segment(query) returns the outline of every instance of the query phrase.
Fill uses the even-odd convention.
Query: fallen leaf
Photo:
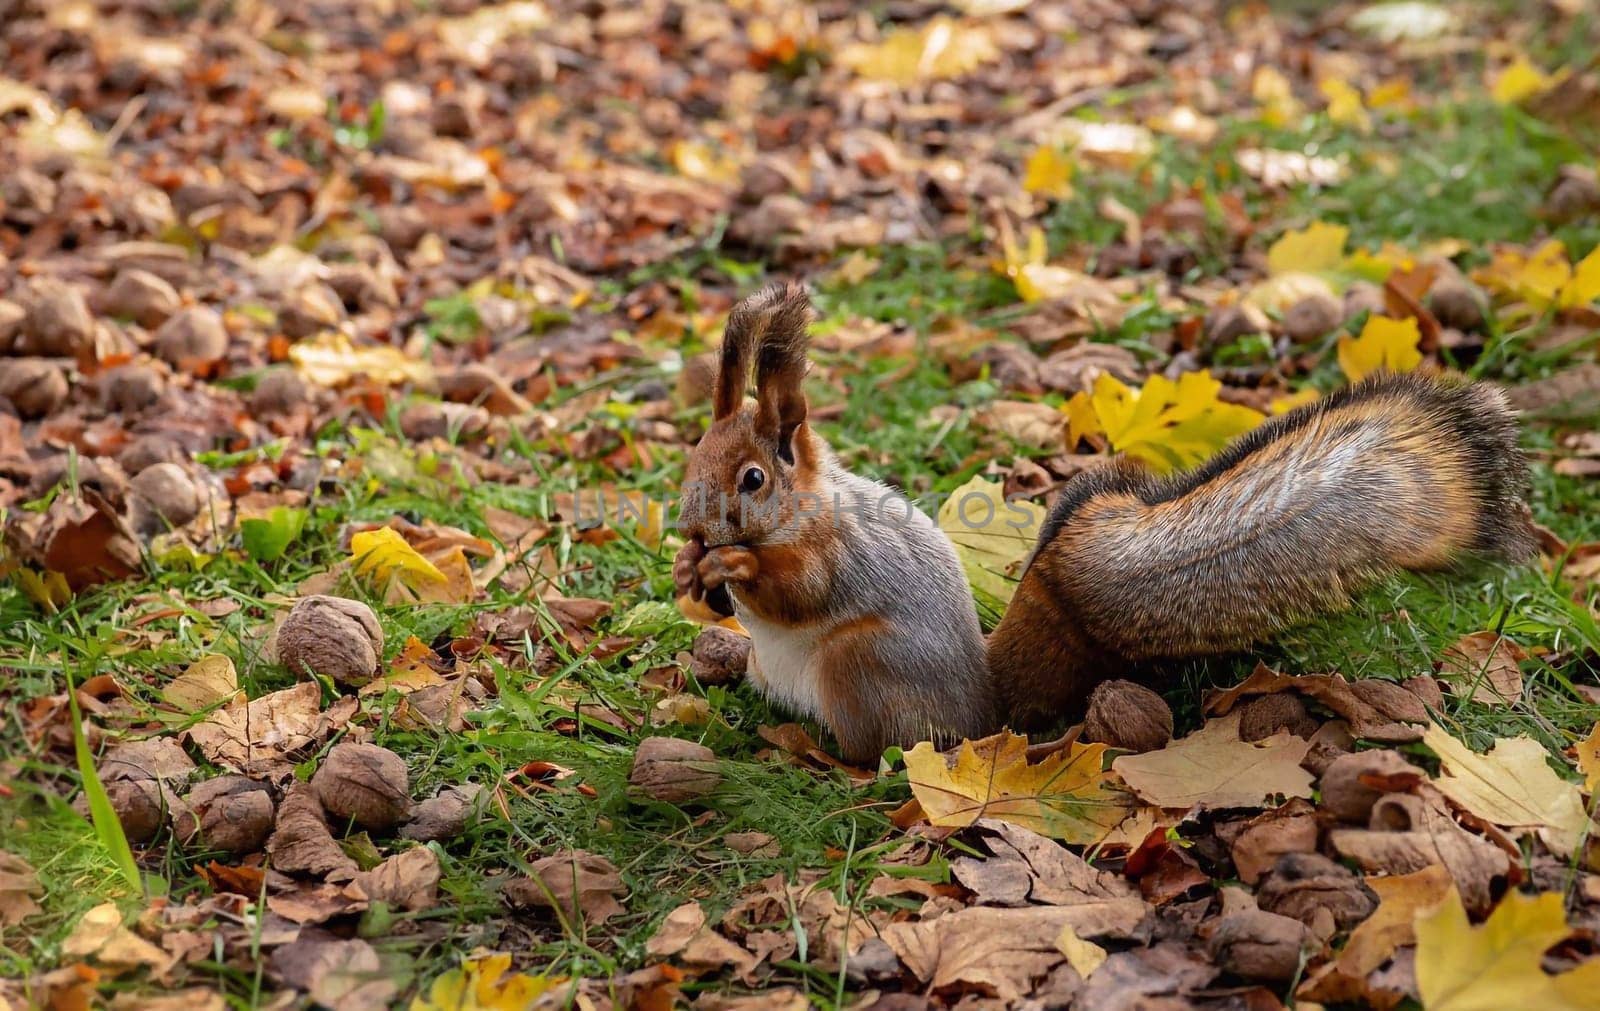
[[[1577,757],[1578,768],[1585,775],[1585,790],[1592,796],[1600,791],[1600,723],[1598,721],[1587,738],[1577,743],[1574,747]]]
[[[451,970],[434,979],[423,994],[413,998],[408,1011],[520,1011],[533,1007],[540,997],[566,980],[510,972],[511,955],[498,953],[465,959],[459,968]]]
[[[1427,1011],[1497,1011],[1510,1007],[1538,1008],[1542,1011],[1561,1011],[1594,1008],[1595,993],[1600,993],[1600,959],[1592,959],[1569,971],[1551,976],[1541,966],[1545,951],[1575,931],[1566,921],[1562,894],[1551,892],[1530,896],[1514,890],[1509,892],[1481,926],[1472,927],[1459,896],[1453,887],[1434,911],[1416,917],[1416,978]]]
[[[1115,450],[1140,458],[1161,473],[1192,468],[1207,459],[1238,436],[1256,427],[1266,416],[1250,408],[1219,400],[1222,384],[1206,370],[1181,374],[1176,383],[1160,375],[1153,375],[1136,391],[1105,372],[1096,377],[1092,392],[1076,394],[1067,404],[1069,445],[1089,435],[1103,435]]]
[[[581,850],[567,850],[533,862],[530,876],[509,882],[505,894],[514,905],[557,909],[572,929],[580,929],[580,924],[593,927],[625,911],[618,899],[627,894],[627,888],[614,865],[604,857]]]
[[[1247,679],[1234,687],[1206,697],[1204,711],[1211,715],[1227,714],[1244,697],[1283,691],[1293,691],[1311,698],[1348,722],[1351,733],[1359,738],[1391,744],[1418,741],[1430,717],[1423,699],[1401,685],[1375,679],[1366,679],[1350,682],[1341,675],[1290,675],[1279,672],[1262,663],[1255,668]]]
[[[1349,235],[1349,228],[1315,220],[1305,228],[1286,232],[1272,244],[1267,253],[1268,267],[1272,275],[1293,273],[1318,274],[1335,270],[1342,264]]]
[[[383,385],[396,385],[404,383],[424,384],[432,380],[433,370],[429,365],[409,357],[400,349],[387,345],[355,346],[347,335],[333,330],[295,343],[289,349],[289,358],[301,375],[316,385],[335,388],[347,385],[363,378]]]
[[[935,16],[919,26],[892,28],[878,44],[858,43],[847,46],[838,55],[837,62],[861,77],[907,86],[923,81],[960,77],[997,58],[999,51],[990,29],[982,23]]]
[[[1544,73],[1525,56],[1520,56],[1496,77],[1491,93],[1495,101],[1504,105],[1517,104],[1547,90],[1556,83],[1556,79]]]
[[[319,684],[307,681],[243,704],[235,702],[212,712],[205,720],[184,732],[210,762],[235,772],[281,782],[292,776],[296,756],[324,740],[349,720],[357,708],[357,700],[346,696],[325,712],[320,709],[321,691]]]
[[[1488,753],[1480,756],[1435,724],[1427,730],[1422,741],[1440,757],[1443,769],[1434,782],[1442,794],[1474,816],[1507,828],[1539,829],[1547,845],[1560,856],[1570,856],[1591,825],[1578,788],[1557,775],[1546,762],[1546,749],[1530,737],[1500,738]]]
[[[1040,145],[1028,158],[1024,169],[1023,186],[1026,191],[1055,200],[1065,200],[1073,195],[1072,179],[1074,172],[1074,162],[1056,145]]]
[[[1096,868],[1058,843],[1022,826],[995,819],[981,819],[976,825],[984,832],[983,843],[991,855],[985,859],[963,856],[951,860],[951,874],[962,886],[974,892],[977,904],[1002,906],[1103,904],[1120,906],[1118,914],[1136,919],[1146,907],[1136,890],[1122,875]]]
[[[359,873],[354,880],[372,901],[382,901],[394,909],[417,911],[431,908],[437,901],[441,871],[439,859],[433,850],[424,845],[412,848],[387,858],[371,870]]]
[[[1209,720],[1198,731],[1159,750],[1142,754],[1118,756],[1112,767],[1142,800],[1162,808],[1189,808],[1201,803],[1211,807],[1262,807],[1274,796],[1311,797],[1312,775],[1298,765],[1309,750],[1309,743],[1284,731],[1259,742],[1246,742],[1239,738],[1239,713]]]
[[[708,927],[703,909],[697,901],[690,901],[672,910],[646,944],[646,953],[655,958],[671,958],[693,971],[716,971],[725,967],[742,976],[754,968],[759,960],[755,955]]]
[[[61,945],[62,954],[71,958],[90,959],[104,967],[117,972],[141,968],[148,969],[154,976],[162,976],[174,964],[175,958],[150,942],[145,940],[123,925],[123,915],[114,902],[107,902],[87,910]]]
[[[1403,373],[1414,369],[1423,361],[1419,347],[1421,336],[1417,319],[1409,317],[1400,321],[1380,314],[1368,317],[1359,336],[1355,338],[1341,336],[1338,341],[1337,356],[1340,367],[1350,381],[1354,382],[1376,372]]]
[[[935,750],[930,742],[921,742],[904,755],[911,787],[931,823],[943,827],[966,827],[981,818],[998,818],[1073,844],[1090,845],[1108,838],[1133,811],[1134,799],[1116,784],[1116,777],[1103,770],[1105,745],[1073,743],[1033,766],[1027,763],[1027,738],[1005,732],[981,740],[963,742],[952,759]]]
[[[1463,636],[1446,649],[1441,659],[1440,677],[1476,702],[1498,707],[1514,705],[1523,695],[1523,679],[1519,664],[1529,656],[1520,646],[1494,631],[1481,631]]]
[[[170,705],[186,713],[197,713],[237,694],[239,689],[235,666],[231,658],[222,654],[209,654],[198,659],[163,689],[162,698]]]
[[[1059,410],[1047,404],[1027,401],[996,400],[979,412],[979,422],[1005,435],[1025,446],[1038,449],[1060,449],[1065,433],[1065,419]]]
[[[1491,291],[1513,299],[1525,301],[1541,309],[1557,301],[1572,277],[1572,269],[1568,261],[1564,244],[1559,240],[1554,239],[1544,242],[1530,253],[1514,247],[1505,247],[1496,251],[1490,263],[1473,272],[1473,278]]]
[[[1002,483],[975,476],[950,494],[938,511],[938,527],[952,539],[970,583],[975,589],[1002,603],[1010,600],[1020,575],[1020,566],[1033,549],[1045,512],[1041,505],[1021,499],[1006,500]]]
[[[1357,129],[1364,132],[1371,129],[1371,118],[1363,102],[1361,91],[1340,77],[1328,77],[1319,82],[1318,89],[1327,101],[1327,115],[1332,122]]]
[[[1574,308],[1584,306],[1600,298],[1600,245],[1599,244],[1574,266],[1570,279],[1563,286],[1558,297],[1558,305],[1562,308]]]
[[[385,1011],[400,989],[393,972],[387,972],[377,952],[366,940],[338,938],[322,932],[305,932],[295,940],[274,950],[268,963],[273,974],[289,986],[307,992],[313,1004],[339,1011]]]
[[[322,806],[311,786],[304,783],[297,783],[289,788],[278,808],[276,825],[266,847],[274,869],[289,873],[298,873],[334,881],[348,881],[358,874],[356,862],[341,849],[329,830]]]
[[[1106,961],[1108,954],[1104,948],[1080,937],[1071,924],[1064,924],[1056,940],[1056,946],[1079,976],[1086,979]]]
[[[44,891],[33,868],[19,856],[0,850],[0,928],[16,926],[28,917],[43,910],[35,900],[43,895]]]
[[[413,588],[445,584],[448,580],[443,572],[414,548],[400,533],[390,527],[386,526],[353,534],[351,541],[351,560],[358,575],[369,576],[381,583],[386,583],[392,578],[396,578]]]
[[[1430,866],[1411,873],[1366,877],[1366,884],[1378,895],[1379,905],[1370,917],[1355,927],[1337,957],[1311,975],[1296,993],[1303,999],[1340,1003],[1360,1001],[1366,996],[1367,977],[1392,957],[1397,949],[1415,942],[1414,921],[1419,913],[1432,910],[1454,890],[1450,874],[1443,866]]]

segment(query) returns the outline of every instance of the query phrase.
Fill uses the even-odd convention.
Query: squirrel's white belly
[[[736,615],[751,636],[753,660],[761,675],[751,681],[762,686],[767,695],[798,714],[820,718],[822,714],[816,665],[821,629],[814,627],[797,628],[768,622],[739,607],[735,598]]]

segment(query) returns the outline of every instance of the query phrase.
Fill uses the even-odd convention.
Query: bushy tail
[[[725,328],[714,398],[714,418],[719,419],[736,413],[743,403],[754,366],[759,402],[777,404],[791,392],[799,390],[807,368],[808,325],[813,315],[806,287],[796,282],[777,282],[758,291],[737,304],[730,314]]]
[[[1130,460],[1086,473],[1067,486],[1041,533],[1039,548],[991,645],[991,663],[1004,693],[1018,697],[1026,680],[1069,708],[1100,678],[1082,669],[1086,664],[1110,672],[1123,663],[1230,652],[1267,638],[1311,616],[1345,608],[1353,595],[1392,571],[1443,569],[1469,553],[1521,561],[1535,549],[1525,496],[1529,480],[1513,414],[1500,390],[1459,376],[1378,376],[1265,423],[1193,472],[1161,479]],[[1018,675],[1023,656],[1044,648],[1036,637],[1042,623],[1081,658],[1059,677]]]

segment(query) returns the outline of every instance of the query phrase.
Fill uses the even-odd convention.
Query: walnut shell
[[[278,660],[295,675],[305,677],[307,672],[331,678],[341,685],[360,687],[373,678],[382,655],[384,636],[375,614],[363,602],[332,596],[312,595],[298,601],[276,634]]]
[[[462,834],[481,812],[484,795],[482,788],[474,783],[445,787],[439,794],[415,805],[399,834],[402,838],[425,842],[452,839]]]
[[[146,364],[127,364],[110,369],[99,379],[98,390],[103,404],[108,410],[127,413],[137,412],[150,406],[160,399],[165,383],[163,376],[158,370]]]
[[[152,840],[168,822],[168,807],[163,798],[160,783],[151,779],[122,779],[104,783],[107,795],[129,842],[136,845],[142,845]]]
[[[709,748],[691,741],[662,736],[652,736],[639,741],[629,779],[630,789],[653,799],[670,803],[680,803],[706,796],[720,784],[721,778],[715,767],[715,755]]]
[[[276,807],[266,785],[243,776],[224,775],[199,783],[185,799],[190,811],[174,820],[174,828],[179,838],[186,841],[197,838],[203,847],[239,854],[255,852],[263,847],[274,827]]]
[[[170,527],[182,526],[195,518],[203,505],[203,496],[193,479],[180,465],[173,463],[157,463],[139,472],[130,482],[130,502],[133,512],[135,527],[144,533],[155,533]]]
[[[287,336],[296,339],[304,338],[325,330],[336,328],[345,318],[344,305],[335,292],[325,284],[313,283],[297,289],[288,295],[278,312],[279,326]]]
[[[1481,329],[1485,322],[1485,310],[1487,300],[1482,291],[1466,280],[1453,277],[1443,277],[1434,284],[1428,294],[1428,306],[1442,325],[1459,330],[1469,332]]]
[[[1300,968],[1302,950],[1311,946],[1310,930],[1298,920],[1260,909],[1245,909],[1221,917],[1215,924],[1207,946],[1212,958],[1227,971],[1245,979],[1278,982],[1291,980]]]
[[[1345,319],[1350,320],[1363,313],[1372,314],[1384,314],[1388,309],[1382,288],[1367,281],[1356,281],[1346,289],[1343,302]]]
[[[150,434],[135,438],[117,455],[117,462],[123,471],[130,475],[135,475],[149,467],[161,462],[180,463],[187,459],[188,455],[178,443],[168,435]]]
[[[1365,825],[1369,822],[1373,806],[1384,792],[1361,782],[1361,777],[1369,775],[1391,775],[1410,772],[1421,776],[1421,771],[1403,758],[1398,752],[1390,750],[1369,750],[1349,753],[1333,760],[1324,771],[1319,784],[1324,809],[1346,823]]]
[[[1206,317],[1204,327],[1206,344],[1212,347],[1228,344],[1246,335],[1267,332],[1270,327],[1270,322],[1261,310],[1249,305],[1237,304],[1214,308]]]
[[[1083,739],[1138,753],[1159,750],[1171,741],[1174,727],[1172,711],[1163,698],[1150,689],[1129,681],[1115,679],[1102,682],[1096,686],[1090,697],[1084,722]]]
[[[107,315],[130,319],[142,326],[149,328],[157,327],[181,308],[181,297],[167,280],[151,272],[139,269],[127,269],[120,271],[98,301],[100,310]]]
[[[1305,703],[1299,696],[1285,692],[1259,696],[1250,700],[1241,708],[1240,735],[1244,741],[1260,741],[1284,729],[1301,738],[1309,738],[1320,725],[1310,715]]]
[[[222,318],[215,310],[204,306],[191,306],[171,316],[155,333],[155,352],[161,359],[178,368],[188,368],[218,360],[226,354],[229,340]]]
[[[1343,303],[1327,293],[1314,293],[1296,302],[1283,314],[1283,331],[1296,343],[1308,343],[1325,335],[1340,326],[1345,317]]]
[[[23,358],[7,361],[0,369],[0,398],[10,401],[22,418],[32,420],[50,415],[60,408],[67,399],[69,388],[65,373],[53,363],[41,359]]]
[[[695,640],[692,649],[691,672],[700,685],[721,685],[737,680],[747,672],[752,640],[729,629],[711,625],[704,629]]]
[[[286,414],[308,401],[310,393],[305,381],[291,368],[277,368],[266,371],[259,380],[249,399],[251,411],[257,416]]]
[[[1348,930],[1371,915],[1377,907],[1377,896],[1363,880],[1347,868],[1319,853],[1307,852],[1292,852],[1282,855],[1264,878],[1257,891],[1257,902],[1263,910],[1294,918],[1310,927],[1325,911],[1340,930]]]
[[[94,338],[94,321],[83,295],[77,288],[54,279],[38,278],[23,294],[21,300],[26,313],[14,350],[18,353],[60,357],[74,357],[81,350],[91,345]]]
[[[334,746],[311,779],[311,785],[324,810],[337,826],[347,821],[367,830],[380,831],[391,829],[405,817],[410,805],[408,775],[404,761],[396,754],[379,746],[367,743],[345,742]]]

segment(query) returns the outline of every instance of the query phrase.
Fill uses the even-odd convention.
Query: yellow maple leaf
[[[392,527],[382,527],[356,533],[351,540],[352,560],[356,573],[383,582],[397,576],[400,580],[413,587],[447,583],[448,579],[440,569],[419,553]]]
[[[1116,775],[1103,770],[1106,745],[1076,743],[1052,754],[1036,765],[1027,764],[1027,737],[1003,732],[980,740],[963,742],[951,760],[924,741],[904,754],[911,789],[932,825],[963,828],[982,818],[998,818],[1074,845],[1092,845],[1108,837],[1137,807],[1133,796],[1118,786]]]
[[[1250,408],[1221,401],[1218,397],[1222,384],[1206,371],[1182,373],[1176,383],[1160,375],[1152,375],[1141,389],[1132,389],[1106,372],[1097,377],[1092,391],[1076,393],[1066,406],[1069,422],[1069,445],[1084,436],[1102,434],[1115,450],[1140,458],[1160,472],[1192,467],[1204,461],[1238,436],[1257,426],[1266,416]]]
[[[1024,190],[1052,199],[1060,200],[1070,198],[1074,192],[1071,180],[1074,172],[1074,163],[1062,150],[1053,145],[1046,144],[1038,147],[1027,159],[1023,182]]]
[[[1492,90],[1494,101],[1507,105],[1516,104],[1545,91],[1555,83],[1555,78],[1546,74],[1524,56],[1520,57],[1503,70],[1495,80]]]
[[[1048,254],[1046,239],[1042,229],[1033,226],[1028,232],[1026,248],[1019,248],[1008,235],[1002,238],[1003,263],[998,267],[1013,283],[1020,297],[1029,303],[1063,297],[1092,280],[1085,275],[1069,268],[1051,265],[1047,262]]]
[[[1369,316],[1360,335],[1356,338],[1342,337],[1338,341],[1337,356],[1341,369],[1352,383],[1380,370],[1396,373],[1406,372],[1416,368],[1421,362],[1419,325],[1415,318],[1396,319],[1386,316]]]
[[[1598,721],[1588,737],[1574,746],[1578,767],[1585,777],[1585,791],[1592,795],[1600,790],[1600,723]]]
[[[1345,258],[1344,249],[1350,232],[1347,227],[1313,220],[1306,228],[1286,232],[1276,240],[1268,250],[1268,267],[1271,274],[1305,273],[1315,274],[1333,270],[1339,267]]]
[[[1491,290],[1506,297],[1525,301],[1541,309],[1559,299],[1574,274],[1561,240],[1548,240],[1530,253],[1514,248],[1503,248],[1497,251],[1490,263],[1474,272],[1474,278]]]
[[[430,364],[408,357],[401,349],[387,345],[355,346],[347,335],[332,330],[300,341],[289,347],[289,358],[301,375],[314,384],[330,387],[342,386],[362,375],[376,382],[391,385],[407,382],[424,383],[431,379],[433,372]]]
[[[954,543],[970,583],[975,590],[1001,603],[1008,602],[1013,595],[1021,564],[1032,550],[1045,515],[1043,506],[1023,500],[1005,501],[1003,483],[976,476],[950,494],[938,510],[938,525]]]
[[[1597,245],[1591,252],[1575,265],[1570,278],[1563,286],[1559,295],[1558,303],[1561,308],[1573,308],[1586,305],[1600,298],[1600,245]]]
[[[1327,114],[1334,123],[1366,131],[1371,128],[1371,119],[1363,103],[1361,92],[1342,78],[1328,77],[1319,82],[1319,90],[1328,103]]]
[[[1435,724],[1426,730],[1422,741],[1441,759],[1441,772],[1433,784],[1453,802],[1478,818],[1511,829],[1537,829],[1546,846],[1561,856],[1570,855],[1589,828],[1590,820],[1577,787],[1558,776],[1547,764],[1545,748],[1530,737],[1500,738],[1487,754],[1478,754]]]
[[[1251,86],[1252,98],[1261,108],[1261,120],[1271,126],[1283,126],[1300,113],[1300,105],[1294,97],[1291,83],[1283,73],[1271,66],[1263,64],[1257,67],[1252,77]]]
[[[1386,80],[1373,87],[1368,95],[1368,103],[1371,108],[1378,109],[1392,107],[1409,106],[1411,98],[1411,81],[1404,77],[1394,77]]]
[[[493,954],[465,960],[460,968],[444,973],[433,981],[426,994],[413,998],[409,1011],[522,1011],[533,1006],[537,999],[565,981],[565,979],[508,972],[511,962],[510,954]]]
[[[1000,53],[991,29],[986,25],[939,16],[918,27],[895,28],[876,44],[859,43],[848,46],[840,54],[838,62],[861,77],[907,86],[924,81],[960,77],[997,58]]]
[[[1570,971],[1554,975],[1545,972],[1541,965],[1545,951],[1575,931],[1566,924],[1562,895],[1553,891],[1531,897],[1511,890],[1480,927],[1471,926],[1457,890],[1452,886],[1443,902],[1430,913],[1420,914],[1416,921],[1416,977],[1423,1004],[1429,1011],[1496,1011],[1511,1007],[1537,1008],[1541,1011],[1576,1011],[1594,1008],[1594,995],[1600,992],[1600,960],[1592,959]]]

